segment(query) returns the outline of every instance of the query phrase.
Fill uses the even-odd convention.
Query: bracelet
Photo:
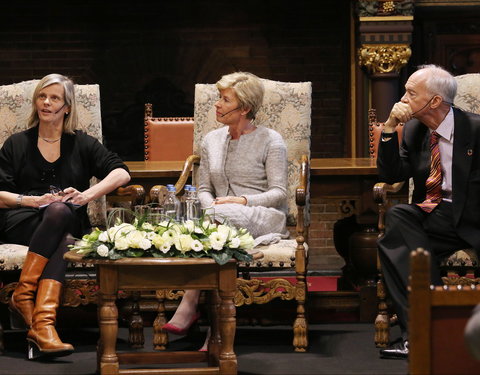
[[[16,203],[17,207],[18,208],[22,207],[22,201],[24,196],[23,194],[19,194],[16,199]]]

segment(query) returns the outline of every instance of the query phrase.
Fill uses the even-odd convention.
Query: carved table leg
[[[236,272],[235,268],[230,267],[220,271],[219,294],[221,300],[220,304],[219,329],[220,327],[221,344],[219,358],[219,366],[221,374],[237,374],[237,361],[233,346],[234,342],[236,327],[236,310],[234,302],[234,299],[236,287]]]
[[[100,366],[100,375],[117,375],[119,372],[119,365],[118,358],[116,354],[116,340],[118,332],[118,312],[116,304],[117,286],[117,276],[115,268],[104,266],[99,266],[100,297],[99,316],[100,340],[99,348]]]
[[[165,296],[166,292],[163,288],[162,290],[156,290],[156,297],[158,304],[157,315],[153,323],[153,346],[154,350],[162,351],[165,350],[168,344],[168,334],[160,328],[167,323],[165,312]]]

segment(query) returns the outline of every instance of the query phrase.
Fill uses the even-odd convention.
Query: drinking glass
[[[149,210],[147,217],[147,222],[152,223],[150,224],[155,225],[161,222],[164,216],[164,208],[160,206],[151,206]]]

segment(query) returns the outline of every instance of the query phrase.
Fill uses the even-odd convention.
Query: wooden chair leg
[[[378,311],[377,316],[375,320],[375,345],[378,347],[384,347],[388,346],[390,338],[390,322],[388,314],[388,307],[386,301],[386,291],[382,276],[377,282]]]
[[[306,352],[308,347],[308,324],[305,313],[306,289],[306,285],[305,281],[301,281],[301,278],[297,277],[296,291],[297,309],[297,315],[295,321],[293,325],[293,331],[294,337],[293,341],[294,351],[297,352]]]

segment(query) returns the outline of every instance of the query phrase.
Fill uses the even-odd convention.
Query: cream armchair
[[[258,253],[255,261],[250,264],[242,263],[238,265],[240,276],[237,280],[237,292],[235,296],[236,307],[255,304],[265,304],[275,299],[296,301],[296,317],[293,323],[293,349],[298,352],[306,352],[308,345],[308,322],[305,314],[307,291],[306,277],[308,260],[307,245],[310,214],[309,209],[309,174],[311,119],[311,82],[293,83],[279,82],[264,79],[265,95],[263,104],[256,116],[256,123],[272,128],[281,134],[287,146],[288,168],[288,213],[287,222],[292,236],[275,244],[257,247]],[[199,151],[204,136],[209,132],[224,125],[216,122],[214,104],[218,97],[218,91],[214,84],[195,84],[194,134],[194,154],[187,159],[183,172],[176,185],[177,192],[181,192],[191,172],[193,184],[197,182],[197,167],[200,160]],[[164,186],[154,186],[150,194],[152,200],[156,200],[164,194]],[[178,294],[160,293],[165,298],[173,299],[178,298]],[[162,325],[165,321],[163,311],[157,320]],[[158,341],[167,342],[164,337]]]
[[[0,146],[12,134],[26,129],[28,120],[31,110],[33,92],[39,80],[31,80],[10,85],[0,86]],[[77,106],[80,128],[102,142],[102,131],[100,109],[100,94],[98,85],[75,85]],[[69,268],[69,273],[72,277],[67,277],[63,298],[63,305],[77,307],[75,306],[96,302],[96,283],[94,269],[85,270],[81,264],[76,265],[72,264]],[[6,305],[15,286],[28,250],[27,246],[5,243],[0,245],[0,302]],[[106,198],[103,197],[95,201],[90,202],[88,206],[88,214],[92,226],[105,226],[106,220]],[[142,203],[145,193],[143,187],[136,185],[132,185],[125,188],[120,188],[114,193],[133,204]],[[3,351],[3,329],[0,323],[0,352]],[[90,183],[96,183],[95,178]],[[78,274],[85,276],[78,278]]]
[[[440,267],[442,275],[442,280],[445,285],[467,285],[480,283],[480,276],[479,259],[474,249],[463,249],[440,261]],[[388,208],[400,200],[410,201],[414,183],[410,181],[408,188],[401,189],[405,183],[401,182],[391,185],[383,182],[377,183],[374,187],[373,195],[379,209],[378,228],[381,237],[385,230],[385,213]],[[454,105],[466,111],[480,114],[480,74],[466,74],[455,77],[458,87],[457,94],[454,100]],[[384,347],[388,345],[390,336],[390,325],[395,322],[395,317],[389,313],[386,291],[379,262],[377,262],[379,273],[377,286],[378,312],[375,322],[375,342],[378,347]],[[383,125],[377,121],[374,111],[370,111],[369,120],[369,134],[371,145],[371,155],[375,157]],[[401,125],[396,129],[401,131]]]

